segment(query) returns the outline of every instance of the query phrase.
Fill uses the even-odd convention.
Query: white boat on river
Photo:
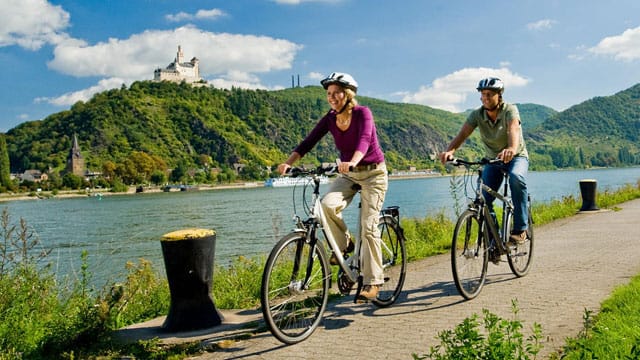
[[[265,181],[264,186],[267,187],[278,187],[297,186],[301,186],[306,183],[311,181],[311,177],[279,177],[277,178],[271,178]],[[329,182],[329,178],[325,176],[320,176],[320,184],[326,184]]]

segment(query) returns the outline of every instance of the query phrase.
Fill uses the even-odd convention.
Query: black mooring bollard
[[[580,211],[588,211],[599,210],[596,204],[596,195],[597,181],[592,179],[583,179],[585,180],[580,180],[579,184],[582,197],[582,206]]]
[[[163,256],[170,290],[171,302],[168,314],[162,326],[166,331],[188,331],[208,328],[222,324],[222,316],[218,311],[211,296],[216,235],[214,230],[198,229],[188,229],[172,232],[164,235],[161,242]]]

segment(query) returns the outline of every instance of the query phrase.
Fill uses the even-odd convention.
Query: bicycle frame
[[[529,206],[528,213],[528,219],[527,240],[521,244],[510,244],[508,241],[512,224],[514,208],[509,191],[509,174],[502,168],[503,192],[499,189],[493,190],[483,182],[482,175],[484,168],[478,168],[474,166],[482,166],[500,161],[484,159],[477,161],[467,161],[453,158],[452,163],[456,165],[464,165],[466,168],[464,180],[466,194],[468,182],[476,171],[478,176],[473,196],[466,195],[471,199],[467,209],[459,215],[454,231],[451,252],[451,259],[454,282],[461,295],[468,300],[475,298],[480,292],[487,277],[487,264],[490,258],[496,266],[500,261],[500,256],[506,254],[509,266],[516,277],[526,276],[530,268],[533,251],[533,235],[531,211]],[[485,197],[486,193],[492,196],[503,204],[502,222],[500,223],[494,213],[492,213]],[[527,200],[530,207],[530,197]]]
[[[312,183],[305,183],[303,193],[304,220],[299,216],[294,207],[294,220],[297,227],[278,241],[268,256],[262,276],[261,293],[261,309],[266,323],[273,335],[286,344],[292,344],[302,341],[310,336],[321,321],[326,308],[333,278],[330,260],[327,255],[327,247],[333,251],[340,267],[337,278],[337,289],[344,295],[349,294],[357,282],[355,303],[370,302],[379,307],[386,307],[391,305],[398,299],[405,279],[407,260],[403,231],[400,225],[400,212],[397,206],[386,207],[380,211],[380,223],[378,228],[385,231],[381,235],[383,275],[385,279],[374,298],[360,296],[364,285],[360,259],[362,241],[359,227],[358,238],[354,240],[354,254],[346,259],[344,258],[336,240],[328,230],[328,219],[323,209],[320,198],[320,174],[335,174],[335,167],[329,166],[310,170],[302,168],[291,169],[292,176],[311,175]],[[307,198],[310,188],[314,193]],[[319,231],[323,233],[324,239],[320,236]]]
[[[508,252],[506,244],[509,233],[508,225],[514,210],[513,204],[508,192],[509,187],[508,183],[509,179],[508,173],[503,171],[503,193],[494,190],[484,183],[482,179],[482,169],[478,169],[478,175],[477,184],[475,192],[475,198],[469,207],[479,209],[480,220],[482,224],[487,224],[489,235],[495,239],[500,239],[497,245],[501,253],[504,254]],[[501,234],[498,230],[499,223],[491,214],[490,210],[483,193],[483,190],[490,194],[496,199],[502,202],[503,208],[502,220],[501,225],[502,229]]]
[[[320,228],[324,234],[328,247],[336,254],[342,253],[332,233],[324,230],[329,227],[320,199],[319,188],[320,181],[317,175],[314,175],[312,179],[314,188],[313,191],[313,205],[310,210],[309,218],[303,222],[297,215],[297,227],[295,231],[306,232],[306,238],[308,243],[316,242],[317,236],[317,229]],[[360,266],[356,263],[360,258],[360,244],[361,240],[360,233],[360,217],[359,215],[357,221],[358,235],[355,240],[355,244],[354,254],[345,260],[342,256],[336,256],[340,267],[349,278],[349,280],[355,283],[358,281]],[[317,247],[317,243],[312,245]]]

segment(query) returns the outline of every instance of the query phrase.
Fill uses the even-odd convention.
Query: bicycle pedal
[[[337,283],[340,293],[344,295],[348,295],[353,288],[354,282],[350,281],[348,277],[345,273],[340,270]]]

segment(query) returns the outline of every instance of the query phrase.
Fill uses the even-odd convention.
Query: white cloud
[[[589,49],[590,52],[599,55],[610,55],[614,57],[614,59],[624,61],[631,61],[640,59],[640,26],[633,29],[627,29],[620,35],[603,38],[596,46]]]
[[[2,11],[0,11],[0,47],[15,45],[32,50],[37,50],[46,44],[56,44],[68,38],[68,36],[63,30],[69,26],[70,15],[59,6],[55,6],[44,0],[2,0]]]
[[[497,77],[503,80],[506,88],[525,86],[530,80],[514,73],[506,67],[502,67],[497,69],[487,68],[465,68],[436,79],[429,85],[423,85],[416,93],[407,93],[403,94],[402,102],[420,104],[453,112],[463,111],[459,107],[464,104],[468,95],[476,92],[475,89],[479,80],[488,77]]]
[[[67,106],[72,105],[79,101],[87,101],[95,94],[107,90],[120,87],[128,81],[118,78],[101,79],[98,84],[89,88],[73,92],[70,92],[54,98],[46,97],[41,97],[34,100],[36,103],[45,102],[59,106]]]
[[[317,80],[319,81],[325,78],[326,75],[324,75],[318,72],[311,72],[307,75],[309,79],[313,80]]]
[[[544,19],[531,23],[527,24],[527,29],[534,31],[539,31],[546,30],[552,28],[557,22],[554,20],[548,19]]]
[[[54,50],[54,58],[48,64],[50,68],[66,74],[79,77],[90,76],[116,77],[138,79],[150,79],[155,68],[165,66],[174,60],[178,45],[181,45],[186,58],[197,57],[200,61],[201,75],[224,74],[233,71],[257,73],[289,69],[296,54],[303,47],[287,40],[277,39],[265,36],[241,35],[222,33],[213,33],[200,30],[192,26],[185,26],[173,30],[159,31],[146,31],[123,40],[111,38],[106,42],[101,42],[94,45],[82,45],[70,42],[59,45]]]
[[[220,17],[228,15],[223,11],[219,9],[211,9],[209,10],[199,10],[194,14],[190,14],[185,12],[181,12],[174,14],[169,14],[164,17],[169,21],[174,22],[188,21],[195,20],[214,20]]]
[[[152,79],[154,68],[165,67],[175,59],[178,45],[181,45],[186,59],[197,57],[200,61],[200,72],[202,77],[216,79],[211,81],[214,86],[227,88],[233,86],[247,88],[264,88],[256,74],[287,69],[291,68],[295,55],[303,46],[288,41],[265,36],[243,35],[207,32],[191,26],[185,26],[173,30],[159,31],[148,31],[133,35],[127,39],[112,39],[92,45],[78,40],[68,40],[58,45],[54,50],[54,58],[47,64],[51,69],[76,77],[102,77],[107,78],[91,88],[63,95],[57,98],[38,99],[58,105],[72,104],[79,100],[87,100],[96,92],[106,90],[105,86],[117,87],[138,80],[147,80]],[[110,79],[117,79],[116,83]]]

